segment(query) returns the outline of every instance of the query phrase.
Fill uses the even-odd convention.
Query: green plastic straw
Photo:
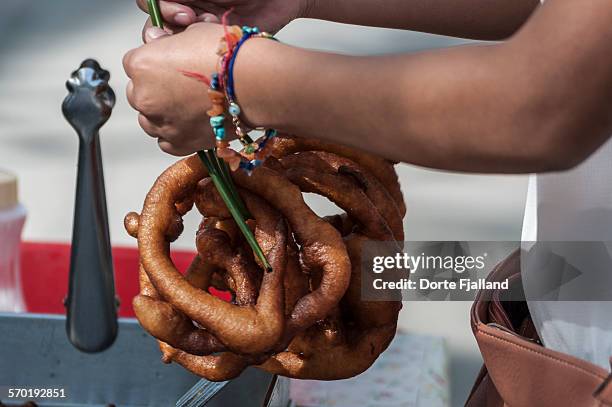
[[[267,271],[273,271],[266,258],[253,233],[247,224],[246,219],[252,218],[240,196],[236,188],[227,165],[224,160],[219,159],[214,149],[197,151],[200,159],[206,167],[214,184],[235,221],[254,253],[260,260],[262,264]],[[163,21],[157,0],[148,0],[149,15],[154,26],[163,28]]]

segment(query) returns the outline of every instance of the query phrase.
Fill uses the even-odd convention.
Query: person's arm
[[[387,0],[383,1],[367,0],[304,0],[306,4],[302,17],[312,18],[358,25],[405,29],[443,35],[483,40],[502,40],[516,32],[529,17],[539,4],[539,0],[423,0]]]
[[[275,32],[296,18],[313,18],[352,24],[405,29],[443,35],[485,40],[499,40],[507,38],[517,31],[539,4],[538,0],[369,0],[177,0],[173,1],[161,1],[160,6],[163,16],[173,32],[198,21],[205,21],[208,12],[219,15],[231,8],[230,23],[256,25],[265,30]],[[147,11],[147,0],[137,0],[137,4],[142,10]]]
[[[316,137],[350,145],[399,161],[448,170],[525,173],[566,169],[576,165],[601,145],[612,131],[612,24],[612,2],[608,0],[549,0],[514,38],[504,43],[482,46],[467,46],[408,55],[373,57],[353,57],[313,52],[261,39],[249,40],[239,53],[235,72],[237,96],[246,119],[251,124],[271,127],[305,137]],[[214,71],[217,61],[215,51],[223,29],[217,24],[193,25],[183,33],[157,40],[129,53],[123,61],[131,80],[127,99],[140,113],[140,124],[146,132],[159,140],[163,150],[174,154],[186,154],[212,144],[212,136],[204,113],[209,105],[204,87],[181,75],[179,70],[209,73]]]
[[[583,160],[607,139],[612,130],[612,5],[610,0],[549,0],[516,37],[505,43],[485,46],[467,46],[408,55],[373,57],[352,57],[313,52],[263,40],[250,40],[240,52],[236,67],[237,96],[248,121],[255,125],[267,126],[305,137],[316,137],[357,147],[392,159],[435,168],[466,171],[522,173],[567,169]]]

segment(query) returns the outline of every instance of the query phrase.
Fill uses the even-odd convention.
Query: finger
[[[174,145],[170,142],[162,138],[158,138],[158,145],[161,150],[171,155],[178,156],[185,156],[190,154],[194,152],[195,150],[191,148],[187,147],[179,147]]]
[[[135,55],[131,50],[124,58],[124,63],[125,69],[131,79],[126,86],[126,97],[129,104],[134,110],[146,115],[150,118],[156,117],[156,112],[158,111],[151,102],[151,98],[144,97],[142,90],[148,88],[145,86],[136,86],[133,80],[137,80],[143,76],[136,72],[138,68],[136,67],[137,63],[134,63]]]
[[[131,79],[133,75],[133,66],[132,61],[135,53],[137,49],[133,49],[129,51],[124,55],[122,62],[124,70],[127,76]]]
[[[136,0],[137,5],[141,10],[147,12],[148,14],[148,7],[147,0]]]
[[[158,126],[146,116],[142,113],[138,115],[138,123],[145,133],[154,138],[162,139],[162,129]]]
[[[132,80],[130,80],[127,85],[126,90],[126,97],[129,105],[135,110],[137,110],[135,99],[134,85]]]
[[[197,16],[197,22],[213,23],[217,23],[217,24],[221,23],[221,20],[215,14],[204,12],[206,13],[202,13]]]
[[[142,39],[143,43],[146,43],[147,41],[145,36],[146,32],[149,28],[153,26],[152,23],[151,18],[148,18],[145,23],[142,30]]]
[[[162,0],[162,3],[176,3],[184,5],[189,7],[193,9],[201,9],[207,5],[207,3],[210,4],[210,2],[206,0]],[[148,13],[148,0],[136,0],[138,7],[142,10]],[[217,2],[223,2],[223,0],[214,0]],[[232,1],[234,0],[229,0]]]
[[[164,123],[164,116],[162,111],[160,114],[160,109],[155,106],[152,102],[151,98],[143,97],[143,91],[138,92],[133,81],[129,81],[126,90],[126,97],[129,105],[135,110],[141,114],[142,118],[139,117],[139,124],[141,119],[146,124],[151,124],[160,129]]]
[[[144,33],[143,38],[145,43],[148,43],[164,37],[169,36],[169,34],[164,30],[160,28],[156,27],[149,27]]]
[[[159,6],[162,17],[165,22],[181,26],[187,26],[196,21],[196,15],[193,9],[186,5],[174,2],[160,1]],[[147,0],[137,0],[137,4],[139,8],[148,13],[148,7]]]
[[[207,1],[199,2],[196,9],[200,9],[208,13],[215,15],[220,19],[233,5],[227,4],[220,4],[223,3],[219,0],[213,1]],[[229,13],[228,17],[230,25],[234,21],[236,16],[235,13]]]
[[[181,27],[174,25],[169,24],[165,24],[163,28],[164,31],[169,35],[171,35],[179,33],[183,31],[184,31],[185,27]],[[147,42],[146,38],[145,37],[146,32],[149,28],[153,26],[150,17],[146,22],[143,28],[142,32],[142,36],[143,42]]]

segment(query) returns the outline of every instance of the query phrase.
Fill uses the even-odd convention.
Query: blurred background
[[[140,45],[140,31],[145,18],[132,1],[118,0],[91,1],[73,0],[1,0],[0,6],[0,168],[16,173],[19,178],[21,200],[29,212],[24,236],[25,240],[69,242],[71,235],[76,172],[77,136],[61,116],[60,105],[67,92],[64,84],[70,73],[87,57],[96,58],[112,75],[111,85],[117,93],[118,100],[111,119],[102,130],[101,139],[104,160],[111,235],[114,245],[134,246],[136,242],[123,231],[123,217],[129,211],[141,209],[145,195],[157,176],[176,159],[161,152],[154,141],[143,133],[137,125],[136,115],[126,102],[124,90],[127,82],[120,60],[125,52]],[[401,164],[398,168],[408,208],[405,224],[407,240],[518,240],[520,236],[527,177],[466,175],[428,170]],[[460,45],[466,41],[405,31],[359,27],[309,20],[298,20],[282,30],[278,36],[282,41],[299,46],[352,54],[377,54],[397,52],[415,52],[425,49]],[[405,331],[445,337],[449,351],[452,406],[462,405],[482,363],[469,326],[469,303],[456,302],[434,303],[404,303],[400,326]],[[177,242],[176,247],[194,249],[193,234],[199,219],[193,215],[186,222],[186,234]],[[323,200],[311,201],[319,214],[333,210]],[[412,148],[409,144],[397,148]]]

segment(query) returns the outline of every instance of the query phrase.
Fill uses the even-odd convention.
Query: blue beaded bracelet
[[[242,110],[236,100],[234,85],[234,68],[237,56],[242,46],[251,38],[264,38],[276,40],[272,35],[261,31],[256,27],[243,26],[241,29],[243,34],[240,40],[236,44],[232,52],[228,52],[230,59],[227,63],[226,77],[224,78],[226,99],[228,103],[228,112],[232,118],[238,138],[244,145],[244,152],[240,154],[243,158],[240,163],[240,167],[249,173],[264,162],[262,158],[262,152],[269,140],[277,134],[276,130],[272,129],[259,129],[264,130],[264,134],[257,142],[253,142],[247,134],[243,127],[240,117]],[[224,129],[221,133],[225,135]]]

